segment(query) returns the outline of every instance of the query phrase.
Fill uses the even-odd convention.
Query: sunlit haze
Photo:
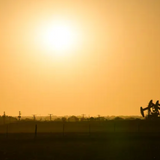
[[[76,49],[76,47],[80,47],[80,43],[81,39],[79,35],[80,29],[76,28],[76,25],[74,24],[74,20],[71,24],[64,19],[61,20],[61,17],[59,17],[59,20],[53,19],[48,20],[48,23],[44,21],[44,23],[37,25],[37,27],[35,37],[35,43],[39,49],[44,51],[46,55],[48,53],[55,56],[65,56],[65,57]]]
[[[101,115],[105,116],[118,115],[140,115],[140,106],[146,107],[151,98],[155,102],[160,99],[159,92],[160,85],[159,81],[160,55],[160,17],[160,1],[156,0],[147,0],[143,1],[135,0],[81,0],[44,0],[4,0],[0,2],[0,103],[0,116],[5,111],[7,115],[17,116],[19,111],[28,116],[33,114],[40,115],[46,115],[51,114],[60,116],[65,115],[79,115],[94,116]]]

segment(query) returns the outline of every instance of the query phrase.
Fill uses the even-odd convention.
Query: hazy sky
[[[54,115],[79,115],[83,114],[90,115],[140,115],[140,106],[146,107],[151,98],[154,102],[160,98],[160,42],[160,1],[156,0],[0,0],[0,115],[5,111],[9,115],[18,115],[19,110],[25,115],[30,115],[34,114],[41,115],[48,115],[50,112]],[[36,38],[42,33],[41,27],[45,32],[47,24],[49,26],[56,18],[65,23],[69,22],[79,35],[79,39],[77,38],[76,48],[63,56],[56,57],[44,47],[41,42],[41,38]]]

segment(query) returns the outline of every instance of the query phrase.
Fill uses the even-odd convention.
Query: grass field
[[[118,160],[123,159],[130,160],[134,159],[139,160],[145,159],[144,160],[160,159],[160,134],[158,124],[160,123],[146,122],[140,122],[139,130],[137,127],[137,122],[124,122],[117,122],[115,126],[110,121],[108,124],[98,123],[92,124],[89,132],[87,122],[79,124],[79,128],[76,128],[77,123],[70,123],[66,124],[66,128],[64,134],[62,128],[62,123],[54,124],[50,122],[41,124],[37,123],[38,128],[37,133],[37,137],[35,138],[34,130],[34,126],[28,123],[24,124],[11,124],[10,129],[8,126],[8,133],[5,126],[0,127],[1,131],[0,138],[0,160],[11,160],[73,160],[71,159],[78,160],[107,160]],[[25,131],[23,127],[21,129],[21,125],[26,128],[32,128],[32,132],[23,132]],[[50,124],[54,129],[54,133],[53,130],[49,132]],[[53,127],[57,126],[61,126],[57,130]],[[15,132],[16,128],[20,129]],[[104,128],[108,126],[108,129],[104,129]],[[48,126],[45,128],[45,124]],[[131,128],[131,124],[133,125]]]

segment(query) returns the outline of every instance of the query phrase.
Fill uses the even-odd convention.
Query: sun
[[[39,35],[38,38],[39,43],[38,43],[41,48],[42,49],[47,52],[58,55],[64,55],[75,49],[76,45],[77,45],[77,41],[78,39],[76,29],[70,24],[64,21],[60,21],[51,23],[47,24],[44,24],[38,32]]]
[[[46,29],[46,31],[44,31],[43,39],[41,40],[43,40],[43,44],[50,50],[63,51],[70,49],[72,46],[73,48],[74,38],[74,34],[70,27],[66,25],[62,25],[58,24],[59,25],[52,26]]]

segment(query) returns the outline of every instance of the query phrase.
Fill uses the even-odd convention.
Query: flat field
[[[34,127],[35,124],[25,123],[13,124],[0,126],[0,160],[56,160],[112,160],[136,160],[156,160],[160,159],[160,135],[158,122],[146,122],[142,121],[137,124],[137,121],[123,122],[115,122],[111,121],[109,122],[97,123],[88,124],[88,122],[84,122],[66,123],[63,128],[63,123],[58,123],[44,122],[46,123],[37,122],[37,135],[35,138]],[[20,126],[25,126],[24,128]],[[25,129],[27,130],[25,133]]]

